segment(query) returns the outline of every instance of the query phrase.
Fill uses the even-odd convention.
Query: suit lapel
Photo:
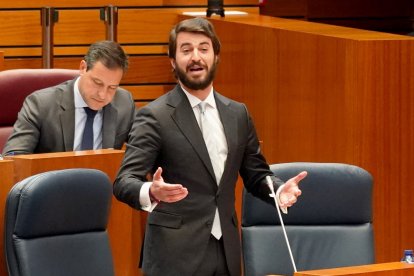
[[[176,87],[172,92],[167,103],[176,109],[171,115],[173,120],[192,146],[194,150],[200,158],[204,164],[211,176],[214,181],[216,181],[214,172],[204,140],[201,131],[197,122],[190,104],[186,96],[180,87],[176,85]]]
[[[60,122],[61,126],[65,151],[73,151],[74,137],[75,119],[74,94],[73,89],[74,81],[70,81],[65,90],[58,92],[61,93],[61,98],[60,103],[62,111],[60,115]]]
[[[233,154],[237,149],[237,142],[238,136],[236,115],[231,108],[230,104],[230,100],[215,92],[215,98],[217,107],[220,117],[223,126],[228,148],[228,153],[222,177],[220,182],[226,182],[227,175],[231,170],[230,166],[234,163],[232,160]]]
[[[113,148],[115,143],[115,138],[117,117],[118,113],[116,109],[114,108],[112,104],[109,104],[103,108],[103,115],[102,136],[102,148]]]

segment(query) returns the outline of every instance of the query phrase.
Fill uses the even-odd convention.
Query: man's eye
[[[100,82],[96,80],[92,81],[98,86],[103,86],[103,83]]]

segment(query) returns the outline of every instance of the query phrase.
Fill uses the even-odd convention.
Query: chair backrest
[[[79,74],[79,70],[63,69],[13,69],[0,72],[0,101],[1,105],[0,120],[0,150],[2,149],[12,131],[12,127],[17,119],[17,115],[21,108],[24,100],[28,95],[37,90],[56,85],[67,80],[73,79],[75,77]]]
[[[374,263],[374,242],[372,220],[372,177],[367,171],[352,165],[333,163],[299,163],[271,164],[271,169],[275,175],[285,181],[304,170],[308,171],[308,175],[300,184],[302,194],[295,205],[290,208],[287,215],[282,215],[297,271],[359,265]],[[242,242],[245,276],[258,276],[272,274],[293,275],[293,268],[277,212],[274,207],[256,198],[244,191],[242,207]]]
[[[10,276],[74,276],[86,276],[95,275],[114,276],[113,263],[108,234],[106,229],[110,210],[112,194],[112,185],[106,174],[100,171],[91,169],[66,169],[68,170],[51,171],[32,176],[18,183],[12,188],[7,197],[5,215],[5,252],[7,265]]]

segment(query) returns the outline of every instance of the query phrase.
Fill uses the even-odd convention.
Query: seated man
[[[118,86],[128,66],[128,58],[119,44],[111,41],[101,41],[91,45],[84,59],[80,63],[80,76],[73,80],[67,81],[56,86],[47,88],[34,92],[25,99],[23,106],[14,125],[14,129],[3,150],[3,155],[57,152],[107,148],[120,149],[126,140],[132,124],[135,112],[135,106],[131,94]]]

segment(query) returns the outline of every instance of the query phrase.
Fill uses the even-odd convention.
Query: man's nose
[[[98,90],[98,96],[101,100],[105,99],[107,92],[107,90],[110,88],[106,87],[100,87]]]
[[[194,61],[199,61],[200,59],[199,53],[198,50],[194,50],[193,52],[192,59]]]

